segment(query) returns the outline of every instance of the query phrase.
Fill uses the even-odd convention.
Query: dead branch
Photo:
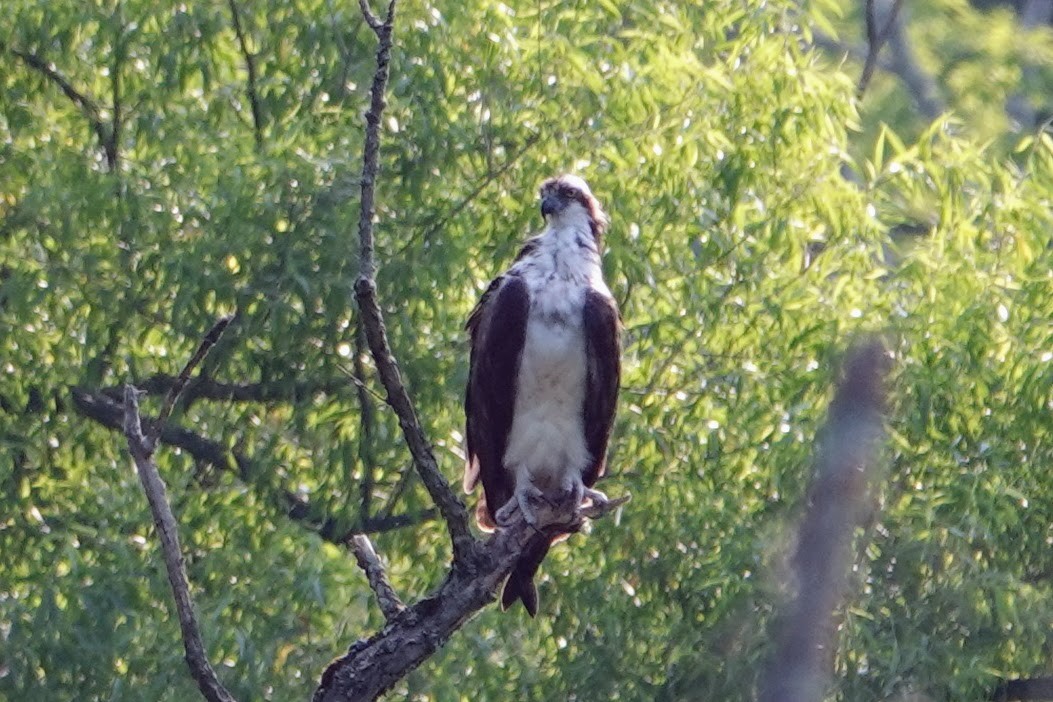
[[[582,527],[582,520],[566,522],[563,515],[543,509],[539,513],[540,530],[527,525],[519,514],[511,526],[498,532],[487,542],[478,546],[468,557],[456,560],[444,581],[436,591],[398,613],[384,628],[368,639],[355,642],[345,655],[333,661],[324,672],[312,702],[341,702],[375,700],[436,651],[476,612],[494,601],[499,588],[524,550],[539,541],[549,541],[554,534],[574,532]],[[594,505],[583,511],[583,517],[597,519],[615,511],[629,500],[627,495],[604,504]]]
[[[807,511],[800,526],[793,565],[797,588],[796,599],[791,603],[762,685],[761,702],[812,702],[823,698],[836,641],[836,613],[844,594],[851,557],[851,544],[854,532],[866,514],[871,476],[874,469],[874,454],[882,434],[884,403],[883,379],[887,371],[887,354],[881,342],[871,341],[849,351],[844,365],[843,375],[830,406],[817,459],[817,474],[810,489]]]
[[[378,604],[386,619],[390,621],[406,608],[387,578],[386,571],[368,537],[362,534],[353,534],[348,541],[348,545],[354,555],[359,566],[364,572],[371,587],[377,598]]]
[[[376,70],[372,84],[370,106],[366,114],[366,127],[361,184],[359,228],[360,272],[355,284],[355,291],[366,339],[379,376],[387,394],[386,400],[396,413],[405,439],[421,479],[444,519],[451,538],[455,559],[464,558],[472,549],[476,541],[469,530],[467,510],[441,473],[428,440],[420,424],[389,343],[383,317],[377,298],[375,277],[377,268],[374,255],[374,204],[376,180],[379,169],[380,121],[386,104],[385,97],[392,43],[394,14],[397,0],[390,0],[386,16],[382,23],[369,9],[367,0],[361,0],[363,14],[377,37]]]
[[[179,399],[194,370],[218,341],[233,319],[233,316],[228,315],[220,318],[206,334],[194,354],[188,361],[169,389],[156,420],[158,427],[163,427],[167,422],[172,410]],[[151,440],[156,443],[156,433]]]
[[[240,451],[228,451],[225,445],[170,422],[161,427],[155,419],[143,418],[142,422],[150,432],[157,432],[158,442],[184,451],[196,460],[214,467],[219,470],[232,472],[245,483],[252,484],[254,475],[258,475],[254,460]],[[340,546],[350,536],[345,523],[342,529],[339,521],[323,514],[320,509],[301,496],[289,490],[284,490],[275,495],[276,505],[290,519],[317,533],[323,540]],[[109,393],[95,393],[79,388],[73,388],[72,393],[73,405],[81,415],[111,429],[123,430],[124,404],[113,399]],[[353,532],[371,534],[385,532],[416,525],[434,519],[437,515],[435,510],[429,509],[414,513],[394,514],[391,509],[375,517],[363,517],[353,524]]]
[[[186,662],[203,696],[211,702],[234,702],[234,699],[221,683],[209,661],[196,619],[182,556],[177,525],[166,495],[166,488],[153,459],[154,440],[147,437],[142,428],[138,404],[138,392],[129,384],[125,390],[124,432],[156,525],[169,581],[173,592],[184,645]]]

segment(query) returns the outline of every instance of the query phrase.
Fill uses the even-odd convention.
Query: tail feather
[[[538,611],[538,593],[533,579],[541,563],[549,551],[550,543],[541,540],[535,545],[529,546],[520,557],[504,585],[501,601],[502,610],[506,610],[520,600],[530,616],[535,617]]]

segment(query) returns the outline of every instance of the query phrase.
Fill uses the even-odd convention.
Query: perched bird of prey
[[[480,481],[484,489],[477,510],[477,520],[484,530],[507,525],[517,509],[529,524],[537,524],[536,505],[543,500],[576,516],[585,501],[606,502],[606,495],[592,488],[604,471],[620,379],[620,323],[616,303],[602,277],[601,246],[608,219],[583,179],[569,174],[546,180],[540,187],[541,211],[547,225],[541,234],[526,241],[510,269],[492,281],[466,322],[471,344],[469,379],[465,398],[467,451],[464,487],[469,494]],[[501,606],[506,609],[520,599],[531,616],[537,615],[538,599],[533,578],[551,544],[544,543],[523,553],[504,586]]]

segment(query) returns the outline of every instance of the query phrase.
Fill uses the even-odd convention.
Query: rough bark
[[[523,522],[518,511],[515,523],[481,544],[477,543],[465,557],[456,561],[442,584],[436,591],[397,614],[383,629],[367,639],[354,643],[346,654],[333,661],[323,674],[312,702],[340,702],[374,700],[389,689],[442,646],[473,614],[494,601],[500,587],[523,551],[536,542],[549,542],[554,535],[580,530],[581,522],[567,524],[561,520],[561,515],[542,509],[539,515],[542,528],[536,529]],[[586,509],[583,516],[598,518],[615,510],[627,501],[628,496]]]

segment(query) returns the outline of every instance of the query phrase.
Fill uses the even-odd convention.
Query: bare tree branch
[[[319,395],[330,395],[343,393],[348,389],[345,378],[334,379],[326,378],[298,380],[278,380],[254,383],[230,383],[217,381],[210,377],[199,374],[188,379],[180,393],[181,400],[185,405],[200,400],[249,403],[270,403],[293,402]],[[148,395],[167,395],[179,380],[178,376],[157,373],[135,382],[137,389]],[[107,387],[100,391],[109,397],[120,402],[124,391],[115,387]]]
[[[1053,700],[1053,677],[1040,677],[1008,680],[999,685],[989,698],[994,702],[1027,701]]]
[[[398,364],[392,353],[376,292],[376,264],[374,254],[374,205],[376,178],[379,170],[380,120],[386,104],[385,94],[388,77],[396,0],[390,0],[385,20],[381,23],[368,7],[367,0],[360,0],[363,14],[377,36],[376,70],[372,84],[370,106],[366,114],[366,127],[361,184],[359,228],[360,272],[355,284],[355,290],[364,332],[380,378],[387,394],[386,400],[396,413],[404,436],[421,479],[444,519],[451,538],[455,560],[467,557],[476,543],[469,527],[467,510],[441,473],[428,440],[419,422],[411,399],[402,380]]]
[[[865,20],[868,48],[863,69],[857,88],[857,94],[861,98],[866,90],[877,64],[878,55],[891,33],[897,19],[902,0],[892,0],[891,6],[887,8],[880,20],[877,16],[876,0],[866,0],[865,7]]]
[[[257,71],[255,61],[255,56],[249,48],[247,38],[242,26],[238,7],[235,0],[228,0],[228,5],[231,11],[233,27],[245,62],[247,73],[247,90],[253,122],[255,140],[257,149],[261,149],[263,145],[263,116],[257,86]]]
[[[367,23],[378,36],[383,29],[384,25],[380,20],[373,12],[369,5],[369,0],[359,0],[359,5],[363,16]],[[390,2],[388,12],[386,23],[390,25],[393,18],[393,13],[395,2]]]
[[[233,319],[232,314],[220,318],[206,334],[193,355],[188,361],[169,389],[156,420],[158,430],[162,428],[167,422],[174,407],[196,367],[204,358],[218,341]],[[150,441],[156,442],[156,433]]]
[[[796,599],[790,606],[762,685],[761,702],[811,702],[822,699],[836,642],[836,613],[845,590],[851,557],[851,543],[854,532],[865,514],[875,450],[883,432],[884,393],[883,382],[888,363],[884,347],[880,342],[871,341],[849,351],[844,365],[843,375],[830,406],[817,459],[817,474],[810,489],[808,510],[800,527],[793,563],[797,587]]]
[[[400,612],[381,630],[368,639],[353,643],[347,654],[333,661],[323,674],[312,702],[360,702],[376,699],[441,647],[470,616],[495,600],[497,591],[524,550],[537,542],[548,541],[556,534],[577,532],[582,526],[581,520],[565,523],[565,515],[543,506],[539,513],[539,530],[527,525],[518,512],[512,525],[500,531],[468,558],[456,561],[445,580],[435,592]],[[618,509],[630,498],[625,496],[583,510],[583,517],[598,519]]]
[[[386,619],[390,621],[404,610],[405,606],[393,588],[388,580],[385,569],[368,537],[362,534],[353,534],[348,541],[348,545],[354,555],[359,566],[364,572],[371,587],[377,598],[378,604]]]
[[[233,472],[245,483],[252,484],[253,476],[257,474],[253,459],[238,451],[229,452],[224,444],[204,437],[180,426],[169,423],[160,428],[156,420],[142,419],[151,432],[158,432],[158,442],[185,451],[196,460],[206,463],[220,470]],[[319,508],[292,491],[285,490],[275,495],[277,505],[291,519],[316,532],[325,541],[339,545],[344,543],[349,536],[346,523],[341,527],[340,520],[324,515]],[[111,429],[123,430],[124,405],[106,394],[90,392],[80,388],[73,388],[72,395],[74,406],[80,414]],[[415,525],[434,519],[437,515],[436,510],[425,510],[417,513],[397,514],[389,511],[379,516],[359,519],[353,526],[352,533],[380,533]]]
[[[147,438],[142,429],[138,405],[138,392],[129,384],[125,390],[124,432],[155,522],[160,540],[165,564],[176,605],[185,651],[186,661],[202,695],[211,702],[234,702],[233,696],[225,689],[208,660],[195,615],[180,547],[177,524],[167,499],[165,485],[157,470],[153,457],[153,440]]]

